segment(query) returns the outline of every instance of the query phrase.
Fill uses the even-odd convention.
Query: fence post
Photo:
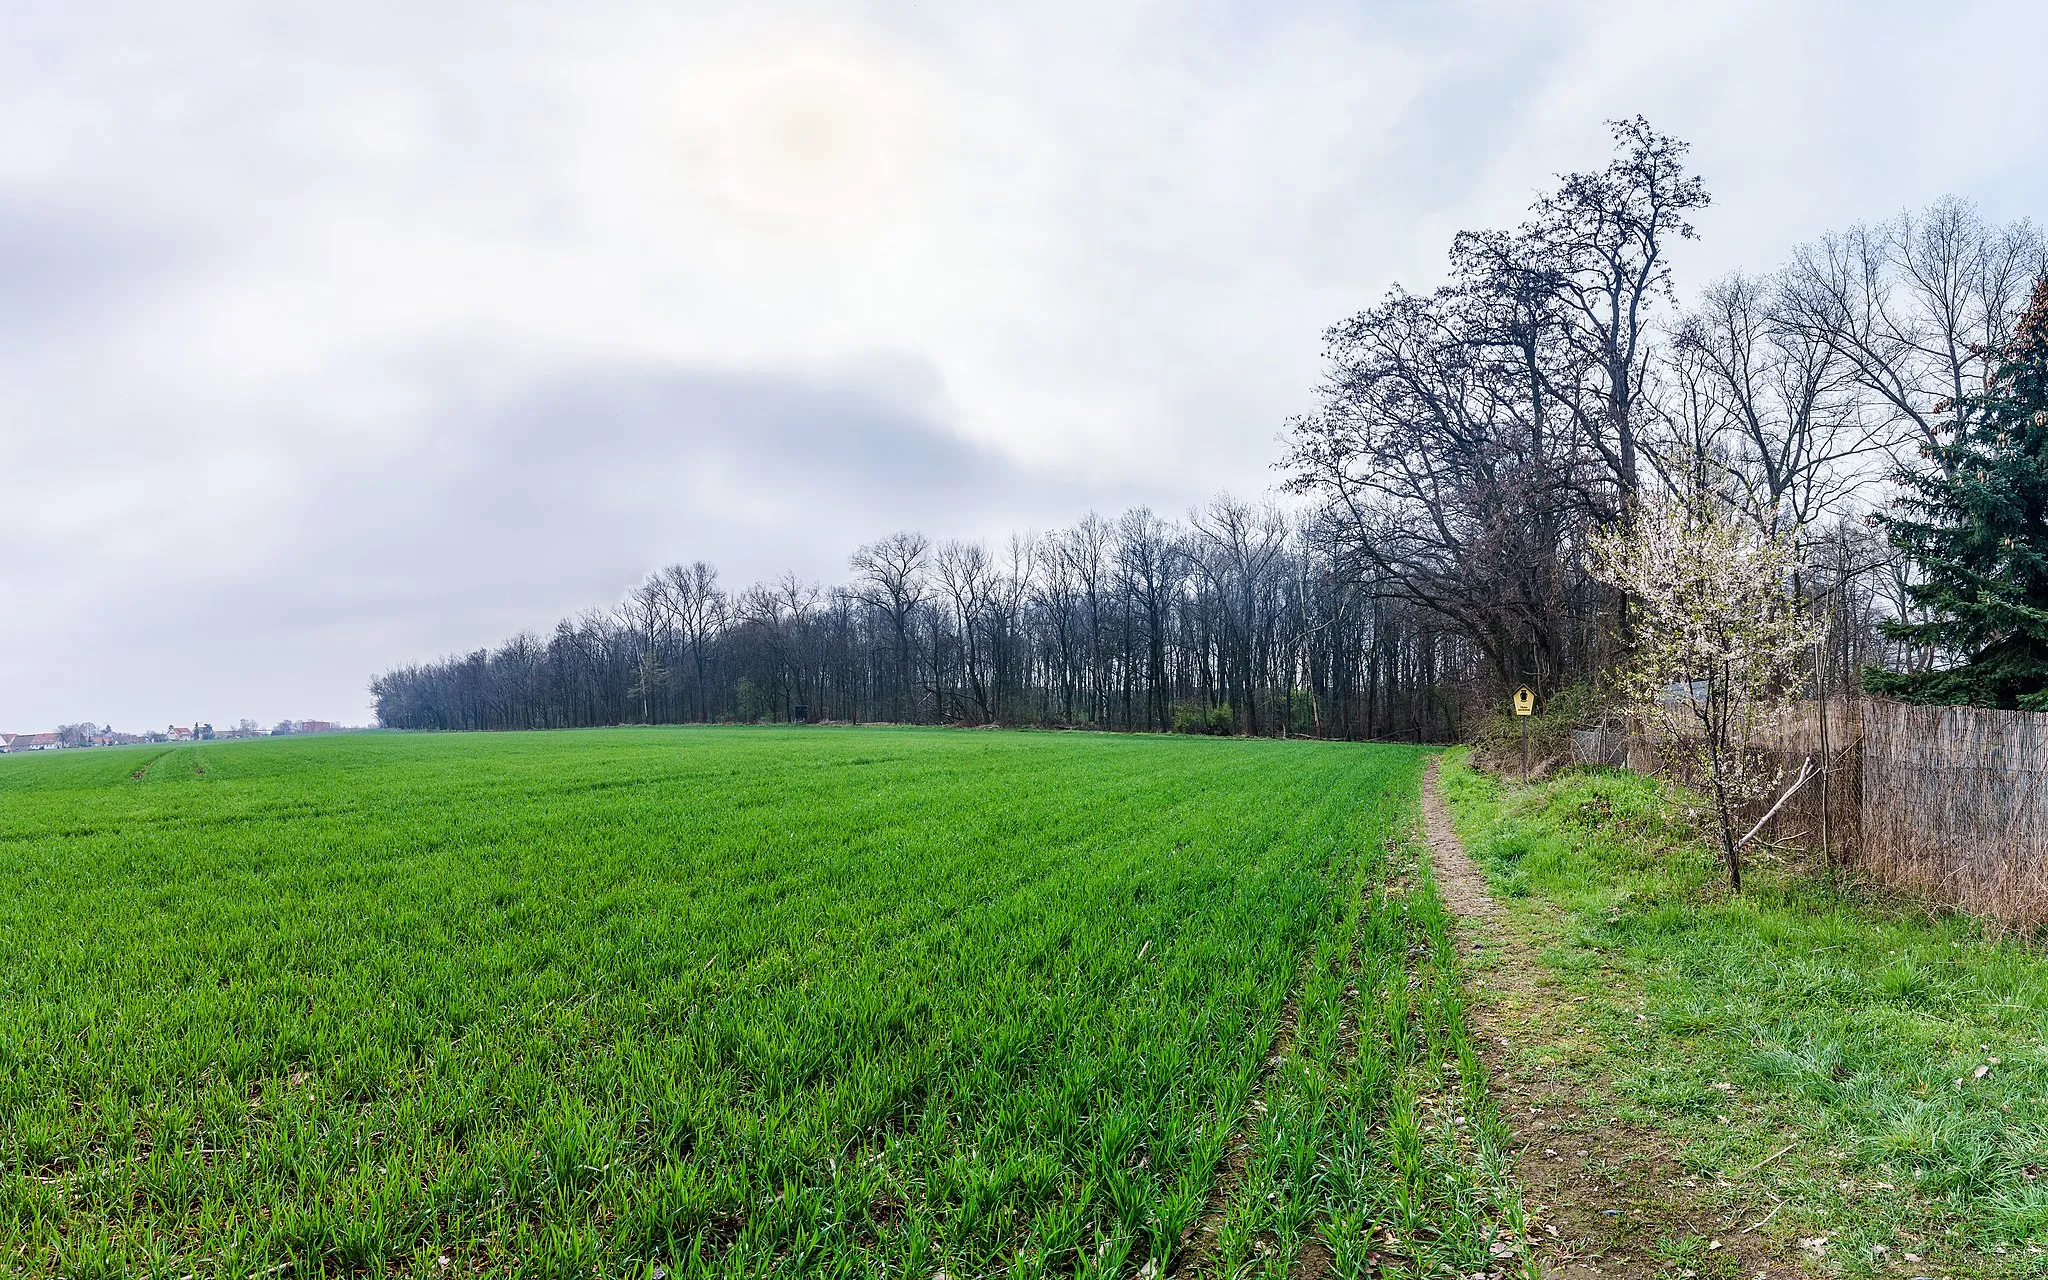
[[[1828,731],[1829,717],[1828,713],[1829,693],[1824,676],[1818,640],[1815,649],[1816,690],[1818,694],[1818,743],[1821,762],[1820,839],[1824,865],[1833,867],[1834,861],[1831,849],[1830,811],[1833,770]]]

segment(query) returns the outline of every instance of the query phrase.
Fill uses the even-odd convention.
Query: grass
[[[1716,1195],[1777,1233],[1825,1271],[1848,1275],[2048,1275],[2048,958],[2025,939],[1990,939],[1971,920],[1928,912],[1797,865],[1763,860],[1734,898],[1675,792],[1619,770],[1577,771],[1525,788],[1474,771],[1455,753],[1442,775],[1458,828],[1518,926],[1549,946],[1545,962],[1570,996],[1585,1032],[1551,1051],[1559,1066],[1575,1068],[1610,1114],[1662,1129]]]
[[[1219,1241],[1218,1273],[1235,1277],[1319,1274],[1308,1258],[1340,1276],[1493,1276],[1525,1267],[1523,1210],[1512,1177],[1511,1136],[1494,1106],[1466,1017],[1466,979],[1457,957],[1450,918],[1411,844],[1390,848],[1389,875],[1363,888],[1343,929],[1327,933],[1305,969],[1292,1041],[1258,1106],[1243,1178],[1226,1205]]]
[[[1362,1275],[1364,1243],[1395,1232],[1422,1269],[1481,1263],[1513,1203],[1491,1152],[1441,911],[1423,878],[1405,886],[1422,752],[1348,744],[900,730],[664,729],[465,736],[371,735],[70,753],[0,761],[0,1247],[0,1268],[72,1276],[330,1274],[1112,1276],[1167,1263],[1217,1190],[1234,1132],[1249,1133],[1248,1197],[1227,1208],[1226,1252],[1272,1270],[1316,1240]],[[1279,1067],[1266,1062],[1296,990],[1300,1032]]]

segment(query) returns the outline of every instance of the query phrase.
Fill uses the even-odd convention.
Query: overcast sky
[[[1956,192],[1998,218],[2048,213],[2048,125],[2038,76],[2048,5],[2015,4],[1273,3],[925,5],[382,3],[111,4],[9,0],[0,64],[0,729],[318,717],[365,723],[373,670],[486,643],[617,596],[659,563],[706,558],[735,586],[788,571],[837,582],[855,545],[899,528],[989,538],[1142,502],[1174,514],[1220,490],[1263,492],[1284,418],[1309,406],[1321,329],[1399,282],[1433,285],[1455,229],[1512,224],[1555,173],[1605,162],[1605,117],[1637,113],[1688,141],[1716,200],[1678,264],[1682,287],[1738,266],[1766,268],[1817,232]]]

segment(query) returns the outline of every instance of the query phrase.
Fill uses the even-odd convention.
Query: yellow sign
[[[1535,695],[1527,686],[1517,688],[1513,696],[1514,713],[1518,716],[1529,716],[1533,714],[1535,702]]]

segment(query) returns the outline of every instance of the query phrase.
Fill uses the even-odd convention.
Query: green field
[[[821,728],[624,730],[512,735],[366,735],[82,752],[0,760],[0,1234],[0,1269],[67,1275],[449,1274],[612,1275],[1132,1275],[1146,1267],[1276,1275],[1309,1254],[1355,1276],[1484,1268],[1494,1233],[1516,1213],[1470,1046],[1444,917],[1410,843],[1422,752],[1341,743]]]

